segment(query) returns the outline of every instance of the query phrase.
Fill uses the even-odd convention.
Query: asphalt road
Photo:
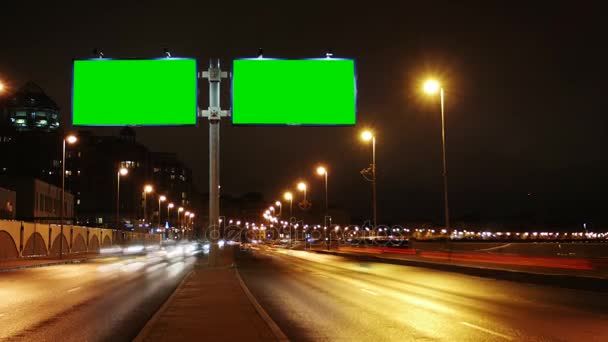
[[[0,273],[0,340],[17,341],[131,341],[151,316],[166,299],[192,266],[195,256],[173,256],[169,260],[149,255],[139,257],[98,259],[84,263],[35,268]]]
[[[476,277],[422,268],[378,263],[363,263],[336,256],[296,251],[263,249],[239,255],[238,266],[243,279],[264,308],[292,341],[608,341],[608,294],[564,289]]]

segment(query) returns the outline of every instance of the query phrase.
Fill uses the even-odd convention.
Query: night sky
[[[210,57],[220,57],[227,70],[235,57],[254,57],[262,47],[266,57],[291,58],[320,57],[330,47],[336,56],[354,58],[358,67],[358,123],[356,127],[232,127],[228,121],[222,125],[222,192],[236,195],[259,190],[271,201],[300,179],[308,180],[313,203],[321,204],[322,180],[313,172],[320,161],[330,170],[330,202],[357,217],[369,217],[370,187],[358,172],[371,162],[371,148],[358,139],[362,127],[374,128],[378,141],[379,223],[401,223],[426,219],[442,223],[441,130],[438,99],[421,94],[420,83],[428,74],[440,77],[446,90],[447,143],[452,221],[521,222],[578,227],[584,222],[603,229],[606,225],[608,163],[605,149],[608,130],[606,107],[606,29],[598,2],[571,2],[570,7],[553,2],[499,2],[395,2],[401,5],[364,1],[353,2],[179,1],[153,1],[88,2],[60,5],[61,1],[12,1],[0,7],[0,79],[15,88],[32,79],[61,105],[64,124],[69,125],[72,58],[89,58],[94,47],[102,50],[107,57],[160,57],[167,46],[175,56],[196,57],[204,67]],[[175,152],[193,168],[196,185],[205,193],[208,187],[208,122],[202,120],[197,128],[137,128],[138,140],[155,151]],[[223,108],[229,108],[229,83],[223,83]],[[208,107],[207,86],[203,83],[200,107]],[[115,134],[119,129],[95,129],[97,134]]]

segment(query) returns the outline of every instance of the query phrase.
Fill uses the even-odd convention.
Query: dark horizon
[[[378,138],[378,223],[418,220],[443,221],[440,120],[438,99],[425,96],[419,89],[420,81],[430,74],[442,79],[446,92],[447,150],[451,213],[453,220],[482,218],[502,222],[513,219],[580,228],[584,222],[590,227],[605,228],[608,222],[605,216],[608,163],[602,143],[608,136],[608,122],[602,106],[606,51],[600,44],[602,37],[599,4],[562,6],[556,3],[506,7],[499,5],[462,5],[446,4],[357,7],[326,4],[324,11],[292,4],[265,9],[260,4],[246,4],[240,7],[224,4],[171,6],[124,4],[112,9],[93,4],[66,6],[44,3],[32,8],[18,3],[6,4],[0,19],[4,24],[3,47],[0,59],[0,79],[13,89],[32,79],[61,106],[62,124],[70,131],[71,59],[91,57],[93,48],[100,48],[108,58],[160,57],[167,46],[175,56],[196,57],[202,70],[212,56],[222,58],[222,68],[230,70],[233,58],[255,56],[260,46],[268,57],[305,58],[322,56],[329,47],[336,56],[356,59],[358,70],[358,124],[354,127],[232,127],[228,121],[222,122],[221,173],[222,193],[237,195],[253,191],[262,192],[268,201],[273,201],[300,179],[308,181],[313,205],[321,204],[323,180],[313,172],[320,162],[329,167],[330,204],[347,209],[353,217],[366,217],[370,214],[370,186],[358,172],[371,162],[371,147],[358,139],[362,128],[373,128]],[[154,151],[177,152],[182,160],[192,167],[195,184],[202,193],[208,190],[208,132],[206,119],[199,119],[198,127],[170,128],[136,128],[137,139]],[[200,80],[200,109],[208,107],[207,81]],[[222,83],[222,108],[229,109],[229,83]],[[119,128],[95,128],[94,134],[117,135]]]

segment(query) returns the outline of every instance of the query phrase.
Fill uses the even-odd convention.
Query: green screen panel
[[[72,121],[74,126],[116,126],[133,125],[150,126],[195,125],[197,116],[197,67],[195,59],[162,58],[164,59],[144,59],[122,60],[102,59],[74,60],[73,71]]]
[[[260,59],[241,59],[233,61],[232,96],[232,124],[243,125],[354,125],[356,121],[356,94],[355,65],[353,60],[345,59],[332,59],[284,60],[258,58]]]

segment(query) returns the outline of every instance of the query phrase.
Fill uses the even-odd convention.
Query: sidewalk
[[[97,253],[83,253],[81,254],[77,254],[65,255],[61,260],[57,257],[22,258],[18,259],[0,261],[0,272],[10,271],[28,268],[40,267],[76,263],[82,262],[101,257],[103,256]],[[105,254],[103,257],[108,257]]]
[[[134,341],[195,341],[199,340],[220,341],[287,341],[285,337],[251,295],[239,276],[238,271],[229,264],[218,268],[208,268],[205,259],[197,262],[192,272],[186,277],[173,294],[148,323]]]

